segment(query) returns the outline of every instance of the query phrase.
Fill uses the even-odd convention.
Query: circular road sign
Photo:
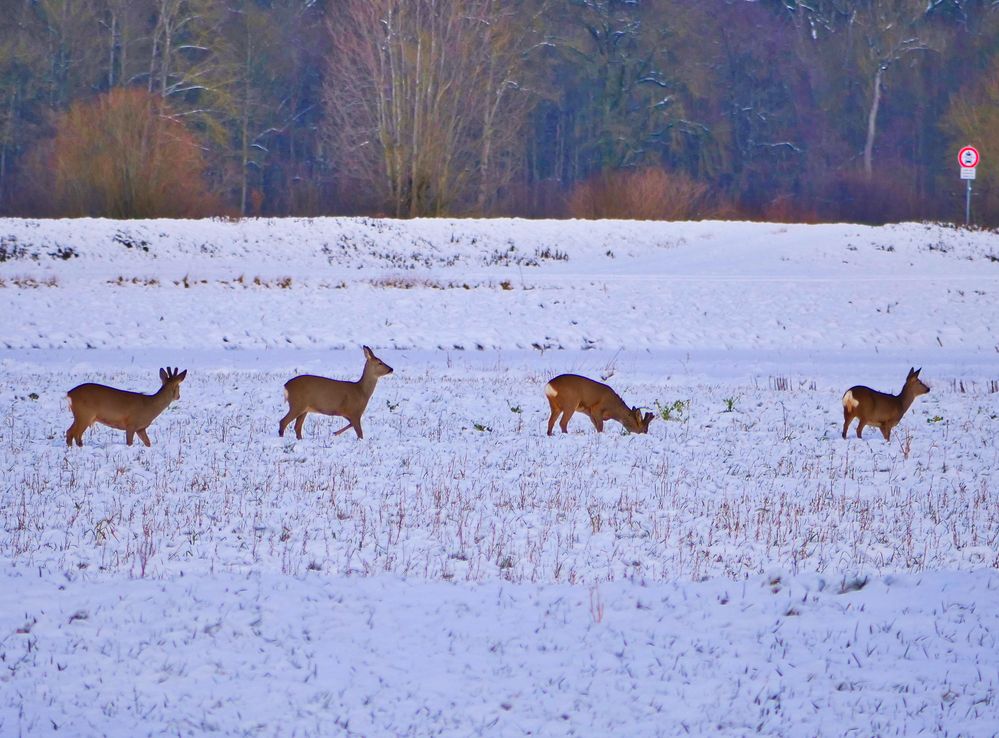
[[[959,152],[958,158],[960,166],[964,168],[975,168],[978,164],[980,160],[980,156],[978,150],[972,146],[964,146]]]

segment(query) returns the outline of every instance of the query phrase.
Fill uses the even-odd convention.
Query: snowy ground
[[[994,735],[999,729],[999,235],[914,224],[881,228],[725,223],[320,220],[220,222],[0,221],[0,735],[76,734],[447,735],[907,734]],[[123,433],[100,427],[88,431],[83,449],[65,449],[65,390],[86,380],[152,392],[165,365],[190,369],[180,397],[150,428],[153,448],[125,447]],[[356,379],[364,342],[396,370],[380,382],[365,416],[365,440],[332,434],[343,422],[310,415],[302,442],[276,436],[284,381],[301,372]],[[647,436],[626,436],[615,423],[601,436],[579,415],[567,436],[546,437],[545,381],[566,370],[597,377],[659,416]],[[875,430],[844,442],[839,398],[851,383],[895,391],[913,364],[931,386],[885,443]]]

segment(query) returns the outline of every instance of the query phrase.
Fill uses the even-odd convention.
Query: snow
[[[983,735],[994,730],[997,581],[990,572],[969,573],[959,585],[943,573],[870,582],[860,591],[841,592],[841,582],[811,576],[773,584],[768,581],[642,584],[613,582],[588,589],[563,585],[536,587],[489,582],[474,587],[380,577],[340,580],[259,572],[243,576],[35,585],[17,610],[33,612],[31,621],[4,617],[2,627],[28,631],[8,639],[35,644],[31,652],[20,649],[4,694],[24,712],[19,724],[11,714],[9,731],[141,734],[205,733],[403,735],[647,735],[768,733],[786,735],[907,733],[918,726],[937,734]]]
[[[999,728],[999,497],[995,471],[999,466],[999,234],[924,224],[885,226],[474,220],[305,219],[224,221],[0,221],[0,735],[92,734],[429,735],[914,735],[993,735]],[[153,447],[125,446],[123,432],[96,425],[81,448],[65,449],[66,390],[88,380],[151,393],[164,365],[190,370],[179,398],[149,429]],[[396,369],[380,380],[364,418],[365,440],[333,435],[343,421],[310,414],[302,441],[276,435],[284,381],[300,372],[355,380],[363,366],[362,343]],[[569,370],[609,382],[627,401],[657,413],[648,435],[626,435],[615,422],[600,436],[577,414],[567,435],[546,436],[545,381]],[[840,397],[854,383],[897,392],[910,365],[930,384],[886,442],[874,428],[843,441]]]

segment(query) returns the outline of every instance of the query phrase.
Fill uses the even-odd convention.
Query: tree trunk
[[[495,90],[496,80],[496,54],[494,50],[490,50],[485,85],[483,91],[484,98],[483,103],[484,114],[482,130],[482,142],[480,156],[479,192],[477,200],[477,210],[479,216],[485,216],[489,198],[488,194],[492,179],[491,172],[492,141],[494,130],[496,112],[500,105],[503,93],[503,86]]]
[[[870,180],[872,176],[872,165],[873,149],[876,130],[876,123],[880,102],[882,77],[884,70],[884,66],[879,63],[874,79],[871,107],[869,111],[867,127],[867,133],[864,154],[864,169],[866,178]]]
[[[108,89],[112,88],[114,85],[115,50],[117,27],[117,14],[114,9],[110,9],[110,16],[109,56],[108,61]]]
[[[247,216],[248,176],[249,154],[249,138],[251,86],[252,42],[249,25],[244,16],[245,48],[243,75],[243,87],[242,112],[240,124],[241,128],[241,153],[240,190],[240,213],[243,218]]]

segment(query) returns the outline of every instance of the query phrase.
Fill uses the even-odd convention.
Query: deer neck
[[[609,411],[608,416],[624,426],[629,431],[634,432],[635,428],[634,417],[631,410],[619,395],[615,395],[615,398],[608,409]]]
[[[373,366],[366,365],[360,379],[356,383],[366,401],[372,395],[379,377],[375,372]]]
[[[168,389],[167,385],[163,385],[156,393],[150,396],[149,406],[154,418],[163,412],[171,403],[173,399],[172,394]]]
[[[896,397],[900,404],[902,414],[905,414],[916,398],[915,388],[907,384]]]

